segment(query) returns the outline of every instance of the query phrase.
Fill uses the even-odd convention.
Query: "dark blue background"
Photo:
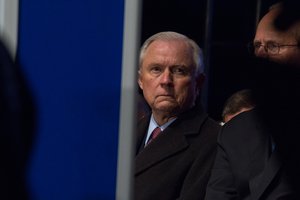
[[[124,0],[112,0],[108,1],[94,0],[20,0],[19,39],[18,56],[26,78],[32,91],[37,111],[37,125],[32,155],[29,165],[28,178],[32,199],[55,200],[99,199],[104,200],[115,199],[119,113],[119,106],[121,83],[121,70]]]

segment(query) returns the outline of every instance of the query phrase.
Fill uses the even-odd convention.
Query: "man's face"
[[[142,65],[140,69],[138,82],[140,87],[143,91],[144,96],[151,108],[153,112],[173,113],[178,113],[184,111],[193,106],[200,86],[197,82],[195,75],[195,68],[193,64],[193,54],[191,49],[185,42],[176,40],[177,41],[161,41],[157,40],[150,44],[150,45],[146,51]]]
[[[274,9],[264,16],[258,25],[255,36],[254,40],[254,44],[259,44],[263,45],[255,52],[256,56],[259,57],[266,58],[272,61],[283,64],[288,64],[293,65],[300,66],[300,52],[299,48],[297,44],[296,36],[294,30],[295,27],[291,27],[290,29],[284,31],[280,31],[276,29],[273,23],[278,14],[278,10]],[[281,46],[279,52],[275,54],[266,51],[263,47],[267,45],[293,45],[291,46]]]

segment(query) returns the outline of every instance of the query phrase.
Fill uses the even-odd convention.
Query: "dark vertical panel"
[[[206,9],[206,2],[197,0],[188,0],[184,1],[180,0],[144,0],[143,6],[142,19],[142,42],[150,36],[158,32],[163,31],[174,31],[185,34],[196,41],[203,47],[203,42],[205,29]]]
[[[218,0],[214,0],[214,9],[212,37],[211,58],[210,79],[208,93],[208,110],[210,115],[217,120],[220,120],[223,107],[225,101],[230,95],[238,90],[243,89],[248,87],[253,78],[249,74],[252,68],[251,59],[252,59],[247,48],[247,43],[253,40],[257,21],[257,1],[249,0],[242,1],[236,0],[230,0],[226,1]],[[262,7],[266,7],[267,5],[263,3]]]

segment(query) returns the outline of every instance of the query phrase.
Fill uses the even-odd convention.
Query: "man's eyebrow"
[[[171,67],[180,67],[187,68],[189,67],[183,64],[173,64],[175,65],[171,65]]]
[[[268,40],[267,42],[266,40],[266,44],[279,44],[279,42],[277,41],[272,40]]]
[[[161,67],[162,65],[158,63],[151,63],[147,66],[150,67]]]
[[[265,43],[266,44],[270,44],[274,43],[275,44],[279,44],[279,42],[272,39],[268,39],[270,40],[264,40],[263,42],[260,40],[254,40],[253,43],[256,44],[261,43],[259,44]]]

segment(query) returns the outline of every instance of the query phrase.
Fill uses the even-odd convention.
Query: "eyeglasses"
[[[273,54],[273,55],[278,54],[279,54],[281,48],[284,47],[297,47],[300,45],[296,44],[288,44],[282,45],[275,43],[268,43],[264,45],[260,43],[255,43],[252,42],[248,43],[248,48],[251,54],[252,53],[257,54],[261,46],[262,47],[263,47],[266,53]]]

